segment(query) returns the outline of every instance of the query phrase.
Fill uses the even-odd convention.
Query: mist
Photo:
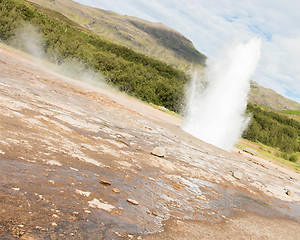
[[[250,87],[250,79],[257,66],[260,55],[260,50],[261,40],[255,38],[246,43],[239,43],[234,46],[229,48],[215,61],[208,62],[204,73],[194,73],[190,86],[187,92],[187,110],[183,125],[183,130],[204,141],[226,150],[231,150],[238,140],[250,121],[250,117],[245,114],[247,103],[248,94]]]
[[[46,45],[43,34],[38,27],[36,27],[28,23],[24,22],[17,27],[14,32],[14,36],[10,39],[9,44],[14,47],[28,53],[33,57],[32,59],[40,64],[44,65],[49,68],[58,73],[71,78],[96,86],[103,87],[107,87],[107,84],[105,83],[104,76],[98,71],[90,67],[86,67],[84,63],[78,59],[74,58],[62,58],[59,53],[58,49],[46,49]]]
[[[43,35],[39,30],[38,28],[28,23],[25,22],[20,24],[14,31],[14,35],[10,40],[10,45],[11,45],[16,48],[26,52],[38,59],[42,59],[44,57],[44,53],[43,49],[45,45],[43,37]]]

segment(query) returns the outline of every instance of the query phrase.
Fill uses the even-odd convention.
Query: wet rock
[[[111,181],[106,180],[108,179],[102,178],[100,181],[101,184],[106,185],[111,185]]]
[[[119,192],[121,191],[117,188],[113,188],[112,191],[117,194],[121,193]]]
[[[127,199],[127,203],[128,202],[134,205],[139,205],[139,202],[135,200],[131,199]]]
[[[241,171],[237,170],[236,171],[232,171],[232,176],[239,180],[241,180],[243,177],[243,173]]]
[[[164,157],[166,155],[165,148],[163,147],[155,147],[151,152],[152,155],[160,157]]]

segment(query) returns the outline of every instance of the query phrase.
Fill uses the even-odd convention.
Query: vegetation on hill
[[[206,56],[198,51],[190,40],[178,32],[168,27],[161,23],[156,23],[133,17],[118,14],[110,11],[94,8],[80,4],[71,0],[57,0],[53,1],[43,0],[30,0],[30,1],[54,10],[63,14],[77,23],[86,27],[95,33],[112,41],[128,47],[152,57],[163,61],[184,70],[190,70],[196,67],[202,68],[205,64]]]
[[[300,115],[300,111],[294,110],[281,110],[283,111],[279,111],[285,114],[296,115]]]
[[[247,112],[252,114],[252,120],[247,130],[243,133],[243,138],[250,140],[254,142],[259,142],[269,146],[277,148],[284,153],[284,157],[292,161],[298,161],[298,154],[296,154],[300,152],[300,122],[294,120],[280,114],[267,110],[261,106],[249,103],[247,107]]]
[[[184,97],[184,85],[188,80],[188,76],[183,72],[163,62],[151,58],[143,54],[138,53],[126,47],[101,39],[98,35],[82,29],[62,15],[48,9],[46,14],[39,10],[34,6],[23,0],[0,0],[0,6],[2,10],[0,13],[0,38],[7,43],[13,43],[17,28],[26,22],[35,26],[43,37],[42,46],[43,54],[51,61],[60,64],[69,59],[79,59],[86,67],[95,69],[103,73],[106,78],[107,82],[116,86],[121,90],[138,97],[143,100],[165,107],[173,111],[179,112],[181,110]]]

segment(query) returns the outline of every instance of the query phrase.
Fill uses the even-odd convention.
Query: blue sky
[[[237,0],[180,0],[97,0],[74,0],[80,3],[91,6],[103,9],[111,10],[121,14],[139,17],[154,22],[161,22],[170,27],[182,33],[192,41],[198,50],[202,52],[212,59],[217,58],[221,50],[239,41],[247,41],[254,37],[262,38],[261,57],[257,69],[252,79],[265,87],[270,88],[285,96],[300,102],[300,1],[296,0],[245,0],[241,1]]]

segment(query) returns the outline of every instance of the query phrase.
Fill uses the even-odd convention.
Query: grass
[[[279,112],[281,112],[287,114],[296,115],[300,115],[300,111],[294,110],[283,110]]]
[[[154,105],[156,104],[144,102],[145,104],[149,105],[154,108],[167,113],[171,115],[182,119],[183,117],[183,116],[177,113],[166,108],[162,106]]]
[[[277,112],[285,116],[295,120],[299,122],[300,122],[300,111],[294,110],[281,110],[283,111],[279,111]]]
[[[249,148],[255,150],[257,153],[257,157],[270,161],[280,166],[288,168],[300,173],[300,165],[299,161],[296,163],[287,160],[281,157],[281,153],[278,149],[270,147],[260,143],[251,142],[251,141],[243,139],[242,139],[235,145],[238,149],[242,150],[245,148]]]

